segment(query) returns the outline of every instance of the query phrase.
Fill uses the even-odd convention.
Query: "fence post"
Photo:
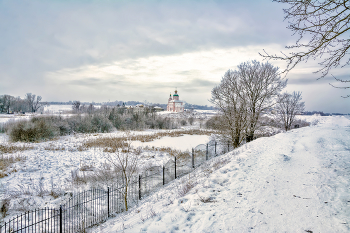
[[[194,165],[194,149],[192,147],[192,168],[196,167]]]
[[[59,209],[60,215],[60,233],[64,232],[63,231],[62,227],[63,229],[62,225],[63,227],[62,215],[62,205],[60,205],[60,211]]]
[[[206,149],[206,160],[208,160],[208,144],[207,142]]]
[[[141,200],[141,175],[139,175],[139,200]]]
[[[175,158],[175,173],[174,171],[175,175],[175,180],[177,176],[176,175],[176,155]]]
[[[216,154],[216,150],[217,142],[215,140],[215,151],[214,156],[218,156]]]
[[[163,164],[163,185],[165,185],[165,168]]]
[[[229,141],[228,144],[228,153],[230,151],[229,148]]]
[[[110,217],[110,189],[111,188],[107,187],[107,204],[108,218]]]

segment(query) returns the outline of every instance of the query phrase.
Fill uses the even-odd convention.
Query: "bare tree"
[[[9,114],[10,112],[10,110],[14,102],[15,98],[13,96],[7,95],[3,95],[2,99],[3,105],[3,107],[2,107],[5,112]]]
[[[47,103],[41,102],[42,98],[41,96],[37,96],[31,93],[27,93],[26,96],[26,100],[29,107],[30,111],[35,113],[37,110],[45,105],[47,105]]]
[[[246,132],[246,142],[251,142],[254,138],[254,134],[257,128],[257,124],[262,112],[270,108],[275,104],[274,100],[275,98],[287,84],[287,80],[281,77],[278,71],[280,69],[274,66],[267,62],[265,63],[261,63],[255,60],[254,61],[241,63],[238,67],[238,76],[240,80],[240,85],[242,85],[243,94],[242,98],[244,98],[247,103],[248,117],[248,122]]]
[[[297,64],[303,61],[308,61],[308,59],[324,59],[318,64],[322,67],[314,73],[321,72],[321,78],[326,76],[332,68],[343,67],[350,64],[349,52],[350,44],[349,34],[350,12],[350,4],[349,0],[309,0],[305,1],[301,0],[273,0],[276,2],[289,4],[289,8],[283,10],[286,15],[284,20],[288,20],[289,25],[287,28],[291,30],[299,36],[295,45],[285,47],[294,51],[287,55],[283,52],[281,56],[275,55],[261,54],[263,57],[278,60],[283,60],[287,61],[287,69],[283,72],[288,72],[294,68]],[[345,80],[334,78],[342,83],[348,83],[350,80]],[[301,39],[307,39],[309,43],[303,43]],[[336,87],[346,89],[350,87]],[[349,95],[345,97],[350,97]]]
[[[0,113],[4,112],[5,110],[4,99],[4,95],[1,95],[0,98]]]
[[[220,110],[222,119],[219,128],[224,138],[230,140],[235,148],[239,146],[244,138],[247,121],[247,103],[245,99],[242,95],[242,87],[239,82],[239,75],[237,71],[228,70],[225,74],[221,81],[220,85],[213,88],[212,93],[212,98],[209,100]]]
[[[123,196],[125,205],[125,209],[127,212],[128,208],[128,196],[129,188],[134,179],[133,179],[135,175],[138,170],[138,157],[130,152],[130,145],[129,143],[127,149],[119,148],[117,148],[116,152],[112,154],[113,153],[107,153],[106,157],[109,162],[113,165],[116,171],[121,177],[123,182],[122,183],[121,193]]]
[[[273,106],[275,98],[286,85],[287,81],[279,75],[278,68],[273,66],[269,62],[261,63],[257,61],[241,63],[236,71],[227,71],[222,79],[221,84],[212,90],[212,97],[210,101],[221,111],[223,120],[222,120],[220,128],[222,128],[223,134],[228,135],[234,146],[234,147],[238,147],[244,139],[248,142],[252,141],[258,126],[258,121],[262,113]]]
[[[79,112],[81,103],[80,101],[73,101],[72,106],[73,111]]]
[[[28,108],[26,100],[23,99],[19,97],[15,97],[17,98],[14,98],[12,106],[13,106],[13,111],[16,112],[23,112],[27,111]]]
[[[300,101],[302,100],[301,92],[294,92],[290,94],[286,92],[280,95],[279,95],[276,106],[277,115],[280,120],[283,124],[286,131],[291,129],[292,124],[295,120],[295,116],[300,113],[304,111],[305,103]]]

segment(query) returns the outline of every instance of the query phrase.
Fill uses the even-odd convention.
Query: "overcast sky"
[[[146,101],[156,103],[166,103],[169,95],[177,87],[180,99],[193,104],[210,105],[211,89],[220,83],[221,78],[228,69],[236,69],[237,65],[246,61],[255,60],[264,61],[258,53],[265,50],[270,53],[289,52],[283,47],[295,43],[296,37],[286,28],[288,24],[284,19],[283,4],[275,3],[270,0],[238,0],[218,1],[196,0],[143,1],[119,0],[110,1],[66,0],[39,1],[31,0],[0,0],[0,94],[8,94],[22,97],[29,92],[42,96],[44,101],[66,101],[73,100],[103,102],[119,100],[125,101],[129,100]],[[328,77],[317,81],[319,74],[313,74],[318,68],[317,61],[299,65],[286,77],[289,79],[286,91],[302,91],[307,110],[316,111],[350,113],[350,98],[345,99],[340,96],[349,94],[348,90],[334,89],[328,82],[335,83],[333,78]],[[350,74],[350,68],[346,67],[332,70],[332,74],[342,79]],[[269,61],[284,70],[286,63]]]

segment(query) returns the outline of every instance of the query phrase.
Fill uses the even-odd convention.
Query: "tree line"
[[[42,97],[28,92],[23,100],[21,97],[15,97],[10,95],[4,94],[6,95],[0,95],[0,113],[8,113],[8,114],[16,112],[20,113],[27,112],[31,112],[35,113],[36,112],[43,107],[47,105],[48,105],[48,103],[42,101]]]

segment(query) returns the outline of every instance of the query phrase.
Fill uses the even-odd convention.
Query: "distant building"
[[[153,108],[155,112],[158,112],[163,111],[163,108],[159,107],[160,106],[156,106]]]
[[[179,95],[177,94],[177,90],[175,90],[175,93],[172,98],[171,93],[168,100],[167,109],[167,111],[174,112],[184,112],[184,106],[183,102],[179,100]]]

